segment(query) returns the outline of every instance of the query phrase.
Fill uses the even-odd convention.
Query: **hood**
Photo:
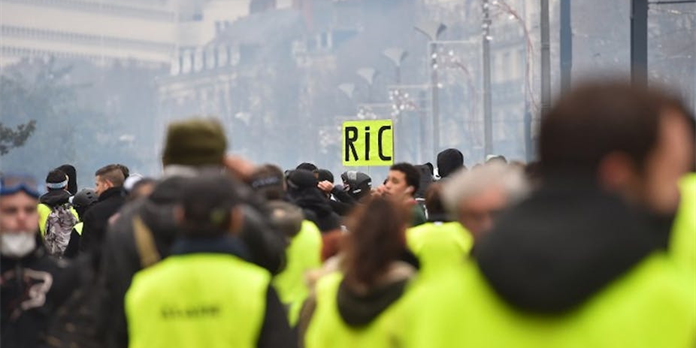
[[[441,178],[445,178],[456,171],[464,166],[463,154],[458,150],[450,148],[452,149],[447,149],[439,153],[437,157],[438,174],[439,174]]]
[[[501,217],[495,228],[474,247],[474,256],[483,275],[496,292],[510,304],[524,310],[540,313],[558,313],[573,309],[581,304],[616,278],[621,276],[663,243],[655,232],[654,226],[645,215],[629,207],[618,197],[604,192],[591,183],[568,181],[547,184]]]
[[[293,193],[292,197],[296,205],[303,209],[309,210],[316,214],[318,218],[323,218],[332,214],[333,210],[329,204],[329,200],[317,189],[309,189]]]
[[[69,202],[70,193],[64,190],[51,190],[39,198],[40,203],[45,204],[50,207],[55,207]]]
[[[348,286],[343,280],[339,286],[337,297],[337,305],[340,316],[347,325],[354,327],[359,327],[367,325],[374,320],[402,296],[409,281],[415,273],[415,269],[411,266],[402,262],[396,262],[390,269],[372,288],[362,291],[356,291]]]

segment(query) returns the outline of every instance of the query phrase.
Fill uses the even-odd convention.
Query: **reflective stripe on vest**
[[[82,234],[83,226],[84,226],[83,222],[79,222],[74,226],[74,230],[81,236]]]
[[[266,309],[266,295],[270,281],[270,274],[265,270],[231,255],[198,253],[194,254],[171,256],[156,264],[137,273],[126,295],[125,302],[131,348],[220,347],[256,348]]]

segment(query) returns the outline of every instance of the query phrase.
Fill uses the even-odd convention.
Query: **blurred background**
[[[542,107],[544,70],[550,74],[548,88],[551,99],[580,80],[601,76],[631,77],[631,43],[647,46],[647,77],[651,84],[661,84],[679,93],[696,109],[696,4],[692,1],[652,1],[647,8],[647,39],[632,35],[632,12],[640,1],[628,0],[189,0],[0,0],[0,170],[28,172],[42,179],[48,170],[66,162],[77,166],[81,186],[92,182],[94,171],[107,163],[122,163],[141,174],[158,175],[164,133],[168,122],[194,115],[216,116],[223,122],[230,140],[229,151],[260,163],[275,163],[289,169],[306,160],[338,173],[345,169],[341,166],[341,124],[348,119],[392,119],[395,123],[395,160],[416,163],[435,162],[435,153],[450,146],[462,150],[467,167],[482,162],[487,154],[501,154],[512,160],[533,161],[535,131]],[[543,4],[548,3],[549,63],[543,60]],[[361,168],[380,181],[385,168]]]

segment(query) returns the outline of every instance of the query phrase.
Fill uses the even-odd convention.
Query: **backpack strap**
[[[142,220],[141,217],[136,215],[133,219],[133,230],[136,247],[140,259],[141,267],[146,268],[160,261],[161,257],[155,245],[154,239],[151,231]]]

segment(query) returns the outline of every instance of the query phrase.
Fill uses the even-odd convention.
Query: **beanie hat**
[[[164,166],[175,164],[182,165],[196,166],[209,165],[222,165],[227,147],[227,141],[221,124],[215,119],[194,118],[190,119],[171,123],[168,128],[162,160]]]
[[[317,178],[319,182],[326,181],[330,181],[328,182],[334,183],[334,177],[332,173],[328,170],[324,169],[318,169],[313,172],[317,174]]]
[[[441,178],[444,178],[448,176],[452,173],[461,168],[464,164],[463,154],[458,150],[451,148],[443,151],[438,154],[437,159],[438,172]]]
[[[307,188],[317,188],[318,182],[313,173],[310,171],[300,169],[298,170],[294,170],[288,177],[287,182],[289,187],[296,190],[301,190]]]
[[[302,170],[313,171],[318,169],[319,168],[315,165],[311,163],[307,162],[303,162],[296,167],[296,170]]]
[[[67,188],[68,184],[68,177],[62,170],[58,169],[54,169],[47,175],[46,182],[46,187],[50,190],[62,190]]]

